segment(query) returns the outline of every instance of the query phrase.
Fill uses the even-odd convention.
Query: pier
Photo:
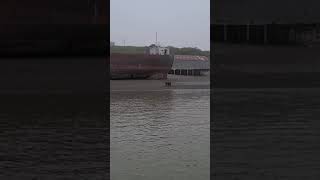
[[[292,23],[280,24],[273,22],[268,23],[264,24],[254,24],[249,22],[246,24],[218,23],[211,25],[213,34],[213,41],[217,42],[234,43],[262,44],[268,44],[272,45],[281,44],[293,44],[304,44],[312,42],[320,42],[320,24],[315,23],[309,24]]]
[[[210,73],[210,61],[208,57],[202,56],[181,55],[175,55],[173,64],[171,69],[168,74],[176,75],[193,76],[199,76],[207,74],[209,71]]]
[[[199,76],[204,75],[211,70],[207,69],[171,69],[168,74],[178,75],[193,76]]]

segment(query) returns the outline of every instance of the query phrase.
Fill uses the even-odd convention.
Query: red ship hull
[[[110,71],[111,79],[136,79],[140,78],[145,79],[167,79],[167,74],[170,70],[172,66],[173,62],[173,57],[168,55],[156,55],[134,54],[122,54],[112,53],[110,60]]]
[[[50,0],[46,1],[36,0],[23,1],[1,1],[0,22],[1,27],[0,32],[0,56],[33,55],[63,55],[65,54],[80,55],[88,54],[93,55],[106,55],[108,46],[106,44],[108,37],[108,30],[107,25],[109,20],[107,13],[107,1],[101,0],[80,0],[58,1]]]

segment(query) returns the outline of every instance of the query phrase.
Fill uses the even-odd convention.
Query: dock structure
[[[210,61],[208,57],[203,56],[183,55],[175,55],[174,57],[174,61],[171,69],[168,74],[180,75],[189,76],[200,76],[210,71]]]
[[[260,44],[268,44],[272,45],[277,44],[306,44],[311,43],[320,42],[320,23],[305,24],[291,23],[279,24],[275,22],[272,22],[264,24],[255,24],[249,23],[245,24],[221,23],[217,23],[212,25],[213,39],[215,42],[234,43]]]

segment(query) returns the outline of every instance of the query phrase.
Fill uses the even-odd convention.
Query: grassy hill
[[[197,48],[187,47],[182,48],[178,48],[171,46],[169,46],[171,55],[172,54],[187,55],[197,55],[210,57],[210,51],[203,51]],[[110,52],[113,53],[119,53],[142,54],[146,52],[146,48],[148,47],[127,46],[114,46],[110,48]]]
[[[201,49],[189,47],[178,48],[170,46],[169,45],[170,51],[170,53],[174,54],[185,55],[194,55],[205,56],[209,57],[210,55],[210,51],[202,51]]]
[[[110,52],[115,53],[121,53],[136,54],[141,54],[145,53],[146,49],[146,47],[142,47],[130,46],[114,46],[110,48]]]

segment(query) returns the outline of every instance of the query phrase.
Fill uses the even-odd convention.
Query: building
[[[319,1],[315,0],[301,1],[296,0],[288,1],[267,0],[259,1],[251,0],[233,1],[217,0],[213,2],[213,18],[211,20],[212,33],[213,41],[218,42],[244,43],[259,44],[307,44],[320,42],[320,11],[318,11]]]
[[[195,76],[199,75],[203,75],[210,72],[210,62],[209,58],[205,56],[185,55],[175,55],[174,58],[174,60],[171,71],[170,70],[169,74],[182,75],[191,75]]]
[[[161,47],[154,44],[153,44],[149,46],[148,49],[149,54],[154,55],[158,54],[161,55],[169,55],[170,53],[170,49],[166,47]]]

